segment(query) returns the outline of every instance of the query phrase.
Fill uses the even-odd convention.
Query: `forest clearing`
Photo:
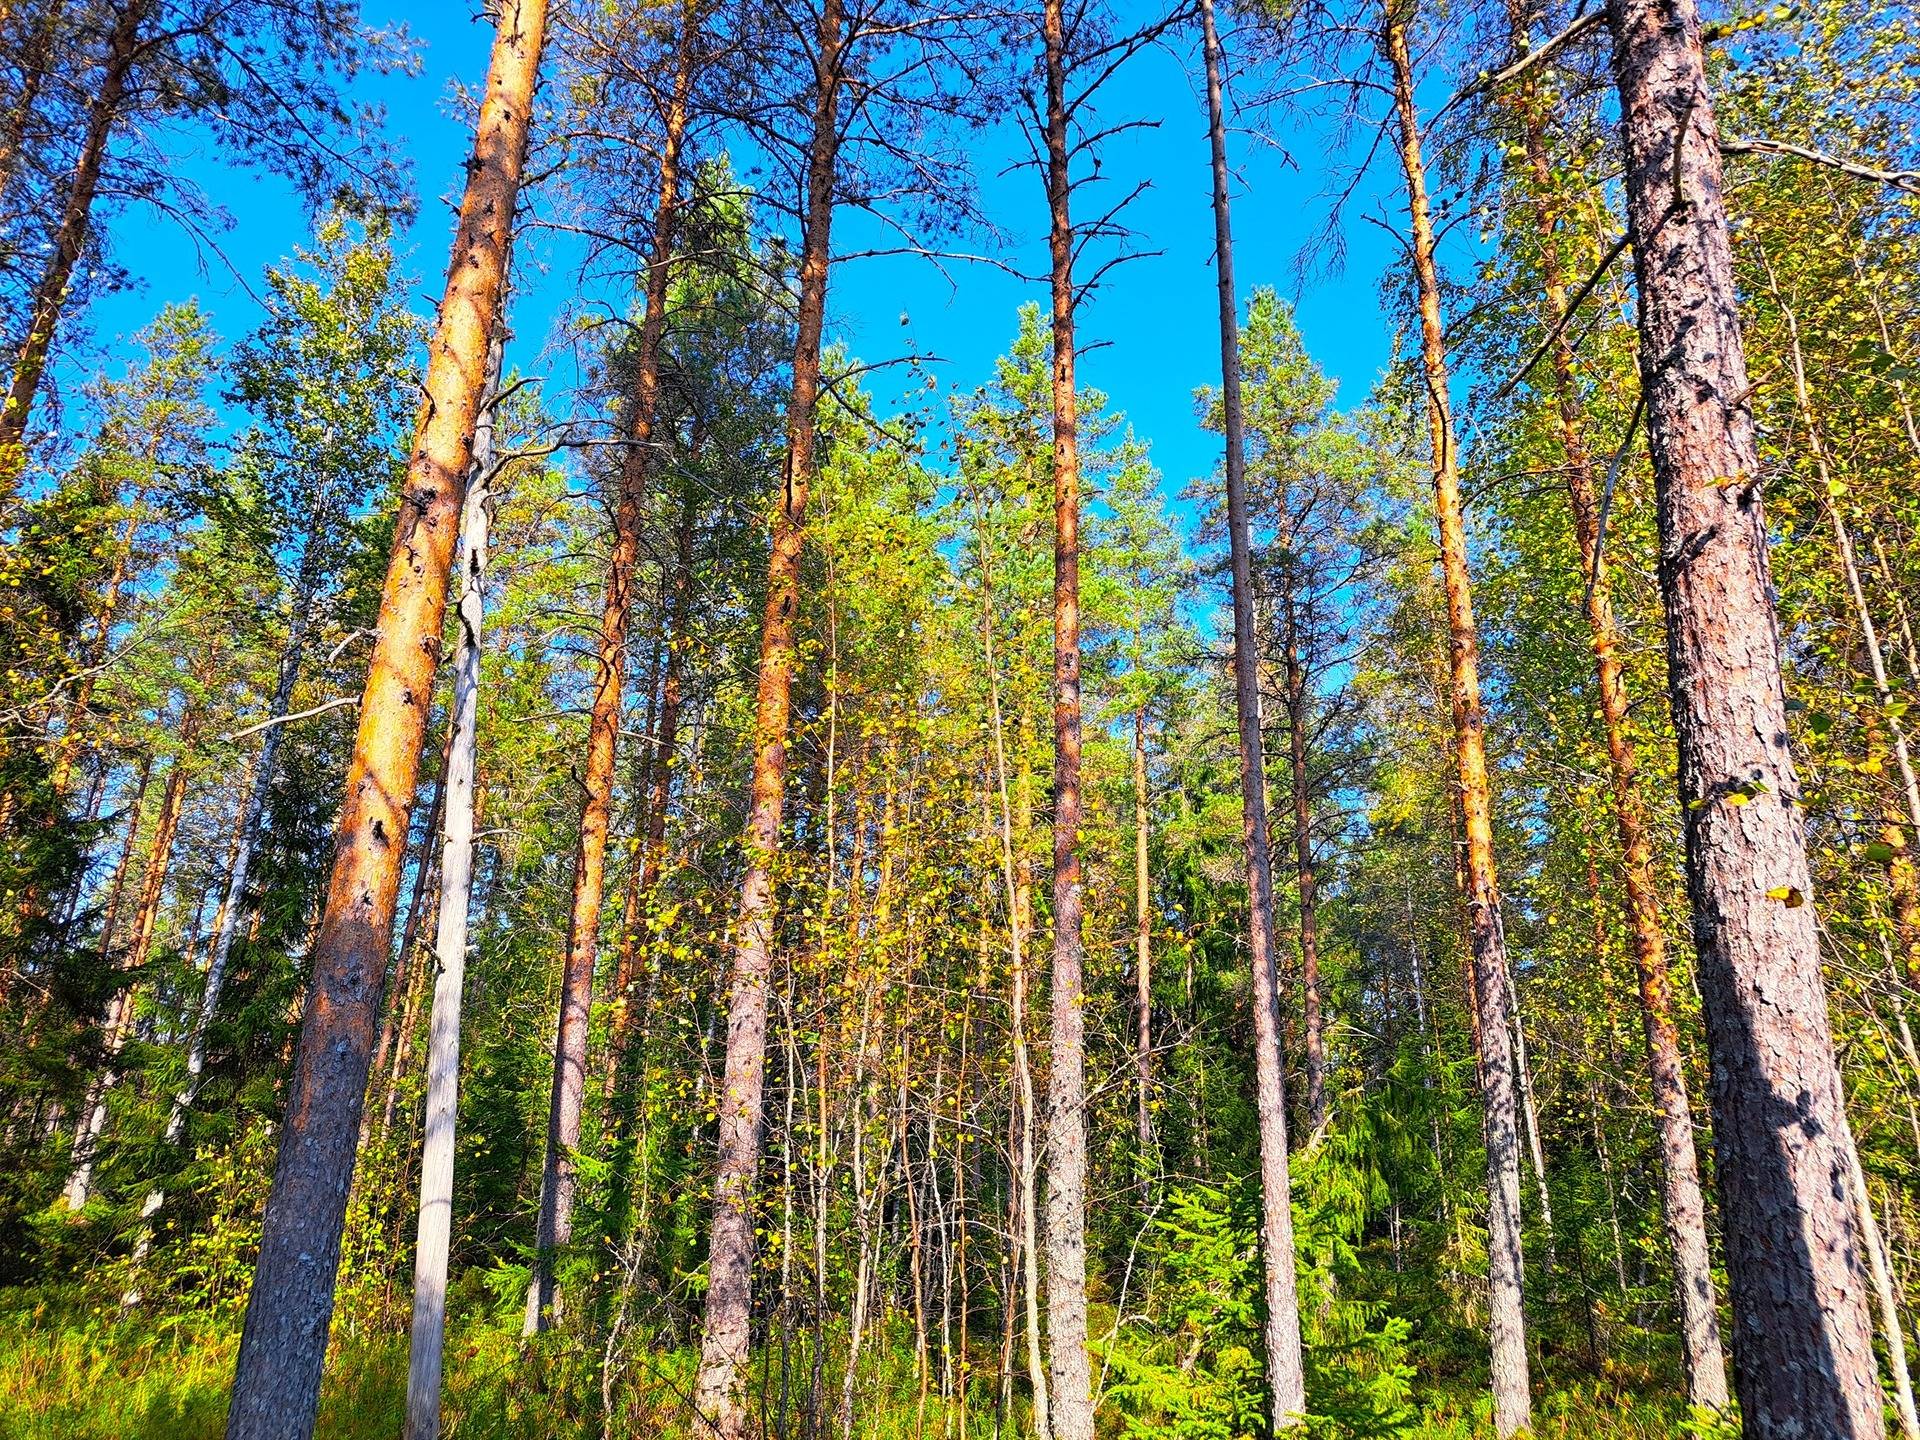
[[[1920,1343],[1920,786],[1910,733],[1920,680],[1920,17],[1900,1],[1498,0],[472,0],[0,0],[0,669],[0,1440],[657,1437],[663,1440],[1920,1439],[1909,1343]]]

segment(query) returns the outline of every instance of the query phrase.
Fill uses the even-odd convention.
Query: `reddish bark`
[[[90,87],[86,126],[47,264],[29,305],[27,327],[13,369],[6,400],[0,404],[0,510],[11,504],[25,465],[26,430],[50,354],[54,333],[70,292],[73,273],[90,237],[92,212],[110,140],[117,125],[140,52],[139,33],[153,0],[126,0],[115,12],[100,72]]]
[[[1408,36],[1409,14],[1388,0],[1382,41],[1392,70],[1401,159],[1408,195],[1437,521],[1447,606],[1451,708],[1458,798],[1464,835],[1463,874],[1478,1032],[1488,1194],[1489,1321],[1495,1430],[1503,1438],[1527,1427],[1530,1417],[1529,1366],[1525,1335],[1518,1118],[1512,1054],[1512,1013],[1493,844],[1491,787],[1485,752],[1477,641],[1452,417],[1445,335]]]
[[[628,629],[651,464],[672,255],[680,203],[680,170],[697,33],[697,2],[684,4],[673,87],[665,115],[658,200],[647,265],[646,298],[628,417],[629,440],[623,461],[599,637],[596,676],[590,714],[579,839],[575,857],[572,902],[554,1045],[554,1065],[536,1237],[536,1259],[527,1319],[529,1331],[546,1328],[554,1307],[554,1255],[570,1242],[576,1181],[574,1153],[578,1146],[586,1084],[588,1024],[604,885]]]
[[[814,92],[806,181],[804,238],[800,261],[796,348],[788,403],[785,465],[775,513],[762,630],[749,813],[743,842],[747,861],[736,919],[706,1304],[695,1410],[722,1440],[744,1440],[750,1426],[742,1389],[750,1336],[753,1241],[752,1199],[760,1147],[773,915],[773,863],[778,850],[786,780],[804,515],[814,466],[817,401],[821,386],[821,349],[831,256],[830,237],[840,138],[839,113],[849,26],[843,0],[824,0],[816,30]]]
[[[426,394],[383,589],[371,661],[339,820],[333,869],[312,950],[312,978],[239,1353],[228,1423],[228,1440],[308,1440],[315,1421],[354,1153],[446,605],[451,564],[523,170],[546,25],[546,0],[503,0],[447,281],[425,379]]]
[[[1698,971],[1712,1065],[1711,1094],[1733,1314],[1735,1377],[1746,1432],[1757,1440],[1816,1434],[1875,1440],[1885,1433],[1861,1240],[1850,1200],[1846,1115],[1832,1042],[1787,718],[1747,373],[1700,22],[1693,0],[1608,0],[1626,153],[1626,188],[1640,304],[1640,366],[1657,491],[1662,589]]]

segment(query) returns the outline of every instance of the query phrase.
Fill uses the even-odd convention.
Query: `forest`
[[[1920,12],[1903,0],[613,0],[0,0],[0,1438],[13,1439],[1281,1440],[1304,1437],[1920,1440],[1910,1347],[1920,1340],[1920,721]],[[942,356],[872,267],[935,285],[990,363]],[[1169,205],[1207,237],[1189,297],[1147,282]],[[166,233],[201,273],[160,263]]]

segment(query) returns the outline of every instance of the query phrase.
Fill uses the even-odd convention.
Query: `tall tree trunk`
[[[1051,1012],[1048,1099],[1046,1226],[1051,1418],[1057,1440],[1092,1440],[1094,1427],[1086,1291],[1086,1190],[1088,1169],[1085,1064],[1083,893],[1079,844],[1084,815],[1081,788],[1080,505],[1073,265],[1078,238],[1070,212],[1072,145],[1065,0],[1044,0],[1045,135],[1052,315],[1052,465],[1054,516],[1053,683],[1054,728]]]
[[[1615,826],[1620,840],[1626,904],[1655,1111],[1665,1231],[1673,1272],[1690,1404],[1724,1410],[1729,1400],[1691,1111],[1653,869],[1652,848],[1638,777],[1639,761],[1629,728],[1631,706],[1601,535],[1598,489],[1572,344],[1561,327],[1549,348],[1554,398],[1574,531],[1586,579],[1585,608],[1594,654],[1598,694],[1608,750]],[[1530,76],[1518,94],[1531,187],[1529,201],[1538,241],[1549,324],[1560,326],[1568,305],[1554,206],[1552,161],[1547,148],[1547,102]],[[1516,49],[1525,44],[1525,6],[1513,5]]]
[[[1607,0],[1626,152],[1626,192],[1639,295],[1640,367],[1658,498],[1660,562],[1689,884],[1712,1071],[1714,1126],[1733,1311],[1735,1376],[1744,1423],[1754,1440],[1822,1433],[1876,1440],[1885,1432],[1858,1228],[1849,1198],[1842,1089],[1834,1055],[1786,710],[1746,368],[1699,17],[1693,0]]]
[[[1493,846],[1491,788],[1485,755],[1477,644],[1450,398],[1450,379],[1408,33],[1412,15],[1402,0],[1386,0],[1383,42],[1392,71],[1400,153],[1408,197],[1439,539],[1447,602],[1451,701],[1457,786],[1464,833],[1464,891],[1479,1029],[1488,1193],[1489,1314],[1495,1430],[1503,1438],[1530,1424],[1530,1396],[1524,1313],[1520,1168],[1507,963]]]
[[[440,892],[434,951],[437,969],[431,1012],[425,1123],[421,1161],[405,1440],[436,1440],[440,1432],[441,1382],[453,1190],[462,997],[473,873],[476,750],[485,572],[492,505],[487,483],[494,456],[495,401],[500,379],[503,327],[497,324],[488,366],[488,404],[477,423],[473,451],[474,476],[463,504],[461,590],[457,605],[458,627],[441,841]]]
[[[773,915],[772,866],[778,850],[784,798],[804,515],[813,470],[824,314],[831,258],[830,236],[840,136],[839,105],[849,28],[844,0],[824,0],[816,37],[812,126],[808,154],[796,345],[788,407],[785,465],[773,531],[761,641],[750,805],[744,845],[747,862],[736,919],[707,1294],[695,1410],[723,1440],[744,1440],[749,1422],[741,1391],[750,1335],[753,1240],[752,1194],[759,1156]]]
[[[313,975],[239,1352],[228,1422],[228,1440],[309,1440],[315,1421],[356,1139],[443,624],[451,564],[501,294],[546,27],[546,0],[503,0],[448,277],[425,381],[426,395],[386,575],[368,676],[338,824],[334,868],[313,947]]]
[[[572,901],[555,1036],[554,1061],[532,1284],[526,1322],[528,1333],[547,1327],[555,1309],[555,1257],[571,1240],[577,1150],[586,1084],[588,1024],[600,918],[626,660],[626,642],[651,464],[673,247],[680,202],[680,169],[696,40],[697,0],[683,5],[673,88],[665,115],[658,201],[647,263],[646,302],[627,417],[629,436],[621,471],[582,781],[583,805],[573,872]]]
[[[1306,669],[1299,632],[1299,605],[1291,561],[1283,566],[1285,689],[1289,736],[1289,758],[1298,901],[1307,1079],[1307,1121],[1310,1132],[1317,1135],[1327,1120],[1325,1037],[1317,919],[1317,875],[1313,856],[1306,730],[1309,716]]]
[[[1150,820],[1145,728],[1146,714],[1144,705],[1135,711],[1133,729],[1134,867],[1136,913],[1135,962],[1137,1141],[1143,1174],[1151,1175],[1155,1168],[1152,1161],[1153,1135],[1151,1108],[1152,1089],[1151,894],[1149,860]]]
[[[1228,525],[1233,582],[1234,670],[1242,815],[1242,840],[1249,897],[1248,938],[1252,975],[1255,1066],[1261,1181],[1265,1356],[1272,1430],[1279,1433],[1302,1425],[1306,1404],[1288,1166],[1288,1141],[1279,1022],[1271,872],[1249,518],[1245,478],[1245,435],[1225,139],[1222,54],[1211,0],[1200,0],[1207,79],[1221,358]]]
[[[12,369],[7,396],[0,404],[0,512],[10,507],[24,470],[27,427],[50,354],[54,332],[69,295],[73,274],[91,234],[91,214],[111,138],[122,113],[133,72],[141,55],[139,32],[152,6],[152,0],[124,0],[114,14],[98,79],[90,85],[86,126],[46,266],[29,303],[27,328]]]

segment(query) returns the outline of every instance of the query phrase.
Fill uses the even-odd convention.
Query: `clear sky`
[[[1113,198],[1141,178],[1152,184],[1127,213],[1140,249],[1154,252],[1111,273],[1080,319],[1083,383],[1104,390],[1153,449],[1171,494],[1215,464],[1218,442],[1195,424],[1192,390],[1218,377],[1212,219],[1204,108],[1189,37],[1143,52],[1101,93],[1101,118],[1156,120],[1111,141],[1102,160]],[[233,224],[217,238],[219,256],[148,211],[129,211],[113,221],[113,252],[138,283],[92,307],[92,350],[77,352],[63,373],[69,385],[168,302],[196,295],[229,343],[249,332],[260,316],[248,286],[307,237],[310,218],[281,183],[216,165],[187,135],[179,144],[181,169],[226,207]],[[853,262],[836,270],[829,333],[870,364],[894,357],[909,343],[948,362],[937,369],[943,388],[969,389],[982,382],[1013,336],[1019,303],[1045,299],[1045,288],[983,264],[949,266],[950,279],[925,259],[902,257]],[[468,134],[450,102],[454,82],[479,87],[492,34],[464,4],[366,0],[369,24],[405,23],[423,45],[419,73],[369,78],[363,92],[386,106],[389,133],[410,158],[422,206],[400,242],[405,273],[414,277],[423,314],[438,297]],[[1326,225],[1329,180],[1324,142],[1308,128],[1262,136],[1236,135],[1229,149],[1237,174],[1234,220],[1241,297],[1262,283],[1294,296],[1296,260]],[[1300,320],[1309,349],[1340,383],[1343,404],[1361,401],[1387,359],[1391,338],[1377,288],[1393,242],[1358,216],[1385,195],[1391,177],[1377,172],[1348,211],[1345,269],[1298,294]],[[1007,262],[1033,276],[1044,267],[1045,210],[1040,178],[1030,169],[1001,174],[1016,154],[1017,135],[989,131],[976,162],[986,208],[1013,240]],[[539,354],[555,311],[573,289],[570,253],[549,234],[524,242],[516,268],[516,363],[547,374]],[[885,408],[891,385],[884,372],[871,382]],[[839,237],[847,249],[864,243],[850,228]],[[568,377],[554,374],[554,402]]]

